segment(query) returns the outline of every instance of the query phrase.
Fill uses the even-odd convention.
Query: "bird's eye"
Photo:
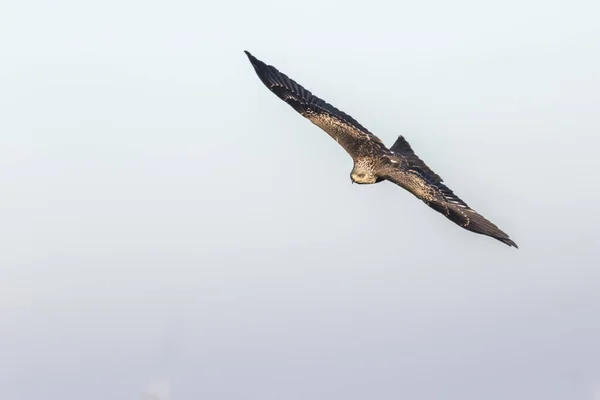
[[[358,175],[359,178],[362,178],[366,175],[363,173],[359,174]]]

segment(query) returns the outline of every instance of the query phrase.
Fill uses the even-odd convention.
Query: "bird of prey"
[[[399,136],[393,145],[388,149],[380,139],[348,115],[316,96],[273,66],[259,60],[247,51],[244,51],[259,78],[268,89],[303,116],[322,129],[344,148],[354,161],[354,165],[350,175],[353,183],[362,184],[373,184],[387,180],[405,189],[421,200],[427,205],[461,227],[470,231],[492,237],[508,245],[518,248],[515,242],[504,232],[470,207],[443,183],[443,179],[429,168],[416,154],[403,136]]]

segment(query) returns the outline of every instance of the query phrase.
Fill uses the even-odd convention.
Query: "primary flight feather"
[[[381,140],[351,117],[323,100],[317,97],[283,73],[259,60],[250,53],[245,51],[257,75],[266,87],[302,115],[318,126],[340,144],[353,159],[354,166],[351,172],[351,181],[360,184],[372,184],[387,180],[407,190],[433,209],[441,213],[453,222],[467,230],[492,237],[510,246],[518,247],[505,233],[470,207],[443,184],[442,178],[431,170],[415,153],[403,136],[399,136],[394,144],[388,149]]]

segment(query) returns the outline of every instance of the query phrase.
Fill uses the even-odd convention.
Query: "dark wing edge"
[[[326,114],[354,128],[367,134],[375,136],[353,118],[316,96],[273,66],[260,61],[249,52],[244,50],[259,78],[268,89],[288,104],[303,116],[308,117],[311,113],[322,114]]]
[[[517,244],[504,232],[495,225],[473,209],[465,208],[444,202],[434,200],[430,202],[425,202],[429,207],[443,214],[450,220],[463,228],[472,232],[488,236],[498,240],[511,247],[518,248]]]
[[[413,191],[405,183],[402,176],[388,173],[384,178],[402,187],[406,188],[427,204],[431,208],[445,216],[450,220],[463,228],[475,233],[486,235],[498,240],[512,247],[518,248],[517,244],[504,232],[491,222],[471,208],[450,189],[443,182],[442,178],[431,170],[414,152],[404,137],[400,136],[392,146],[390,150],[404,159],[407,164],[404,168],[415,179],[419,180],[426,186],[432,189],[435,194],[432,198],[423,198]],[[401,168],[401,164],[395,164],[394,167]]]
[[[411,166],[412,167],[420,170],[423,174],[429,175],[431,178],[443,183],[443,180],[440,176],[436,174],[416,155],[410,145],[401,134],[390,148],[391,152],[399,154],[406,159]]]
[[[435,187],[443,196],[448,202],[456,204],[468,208],[468,205],[461,199],[453,193],[453,191],[443,184],[443,179],[426,165],[415,153],[411,146],[401,134],[390,148],[390,150],[393,154],[398,155],[405,160],[408,165],[408,170],[425,180],[430,185]]]

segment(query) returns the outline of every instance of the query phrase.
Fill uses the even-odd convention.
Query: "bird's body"
[[[386,180],[390,181],[407,190],[433,209],[443,214],[449,219],[465,229],[492,237],[510,246],[518,247],[504,232],[471,208],[442,183],[442,178],[431,170],[414,152],[403,136],[399,136],[394,144],[388,149],[381,140],[348,115],[317,97],[274,67],[264,63],[245,51],[258,76],[268,89],[328,134],[345,149],[355,162],[350,175],[353,182],[360,184],[373,184]]]

